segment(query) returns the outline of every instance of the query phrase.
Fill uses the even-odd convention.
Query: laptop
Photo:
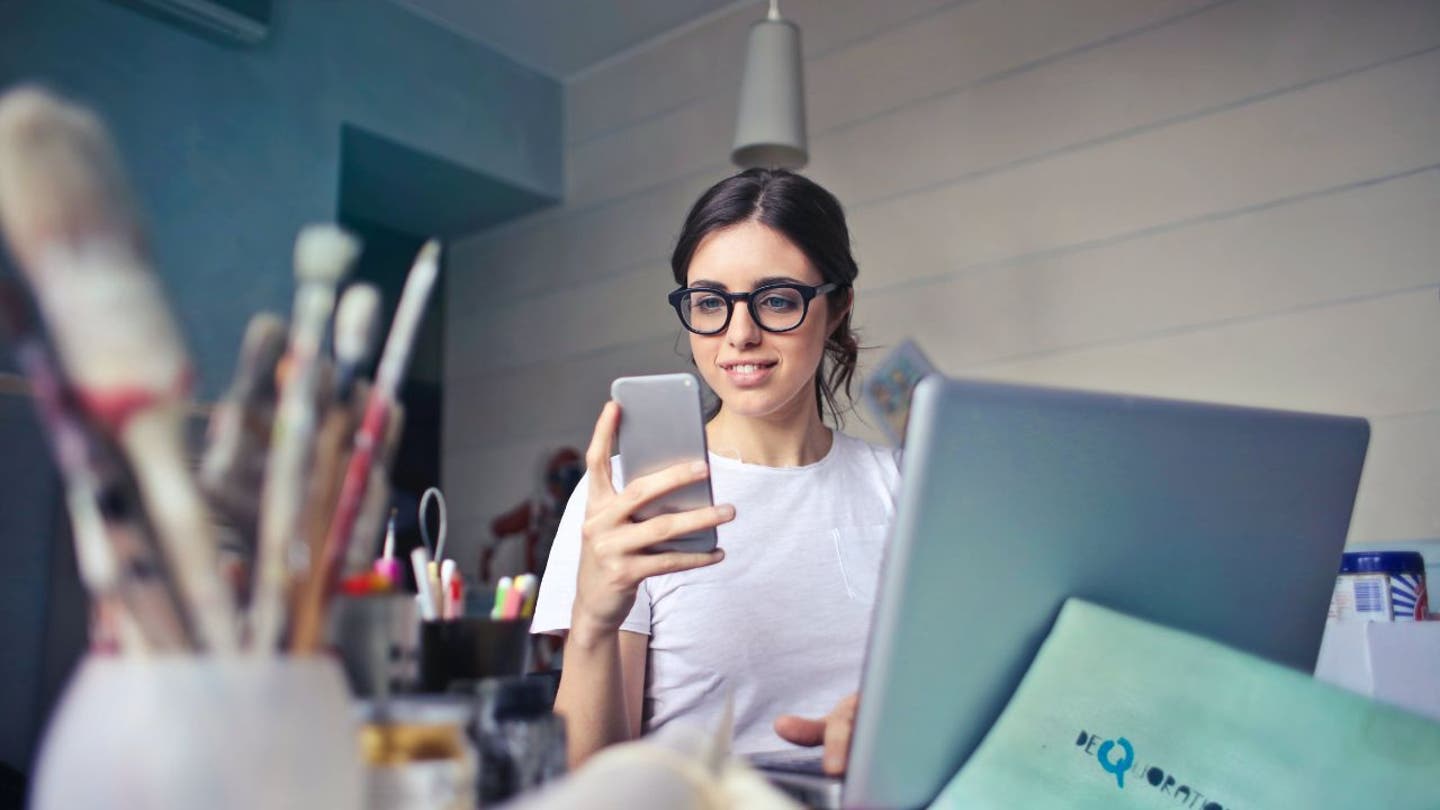
[[[1067,596],[1074,596],[1217,641],[1309,673],[1313,670],[1368,442],[1368,422],[1358,419],[931,377],[917,386],[907,432],[901,493],[874,614],[847,774],[841,779],[820,776],[814,750],[753,757],[775,784],[811,806],[907,808],[926,806],[967,760],[1008,702]]]

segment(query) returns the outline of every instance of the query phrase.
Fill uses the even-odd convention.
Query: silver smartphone
[[[611,398],[621,406],[618,440],[621,474],[626,482],[680,463],[695,461],[708,462],[699,383],[691,373],[670,374],[617,378],[611,385]],[[714,505],[709,477],[653,500],[633,515],[639,521],[657,515],[685,511]],[[650,551],[709,552],[717,546],[717,537],[714,527],[654,545]]]

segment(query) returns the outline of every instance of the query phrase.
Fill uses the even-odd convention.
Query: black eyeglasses
[[[691,332],[702,335],[714,335],[726,330],[731,320],[736,302],[746,301],[753,321],[763,330],[774,333],[782,333],[796,329],[803,323],[811,300],[818,296],[831,292],[844,286],[834,282],[815,286],[783,282],[763,285],[750,292],[732,293],[710,288],[682,288],[669,293],[668,300],[676,311],[683,325]]]

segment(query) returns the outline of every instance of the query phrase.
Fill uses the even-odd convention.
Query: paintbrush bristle
[[[262,312],[254,315],[249,322],[243,339],[240,357],[227,398],[239,400],[250,400],[260,396],[273,401],[276,395],[274,371],[286,351],[287,325],[283,319],[271,312]]]
[[[342,296],[336,314],[334,332],[334,348],[337,362],[344,366],[360,364],[371,351],[379,313],[380,297],[378,290],[370,284],[352,284]]]
[[[124,386],[181,396],[189,364],[177,328],[149,264],[136,211],[119,159],[102,124],[89,112],[37,88],[22,88],[0,96],[0,226],[45,318],[63,365],[79,386],[94,391]]]
[[[301,283],[314,282],[334,284],[345,274],[360,252],[360,243],[356,238],[338,226],[327,224],[305,226],[301,231],[296,240],[294,259],[296,279]]]
[[[116,153],[98,119],[88,111],[68,103],[37,87],[21,87],[0,96],[0,224],[22,268],[33,266],[40,252],[55,242],[73,243],[102,234],[138,244],[140,231],[131,194]]]

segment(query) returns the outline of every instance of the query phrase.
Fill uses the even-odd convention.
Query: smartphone
[[[611,385],[611,397],[621,408],[618,436],[621,474],[626,482],[680,463],[696,461],[708,462],[706,439],[702,418],[699,380],[689,373],[670,374],[617,378]],[[635,512],[634,519],[643,520],[657,515],[691,510],[713,505],[713,495],[708,477],[656,499]],[[648,550],[656,552],[670,551],[709,552],[718,546],[714,527],[657,544]]]

